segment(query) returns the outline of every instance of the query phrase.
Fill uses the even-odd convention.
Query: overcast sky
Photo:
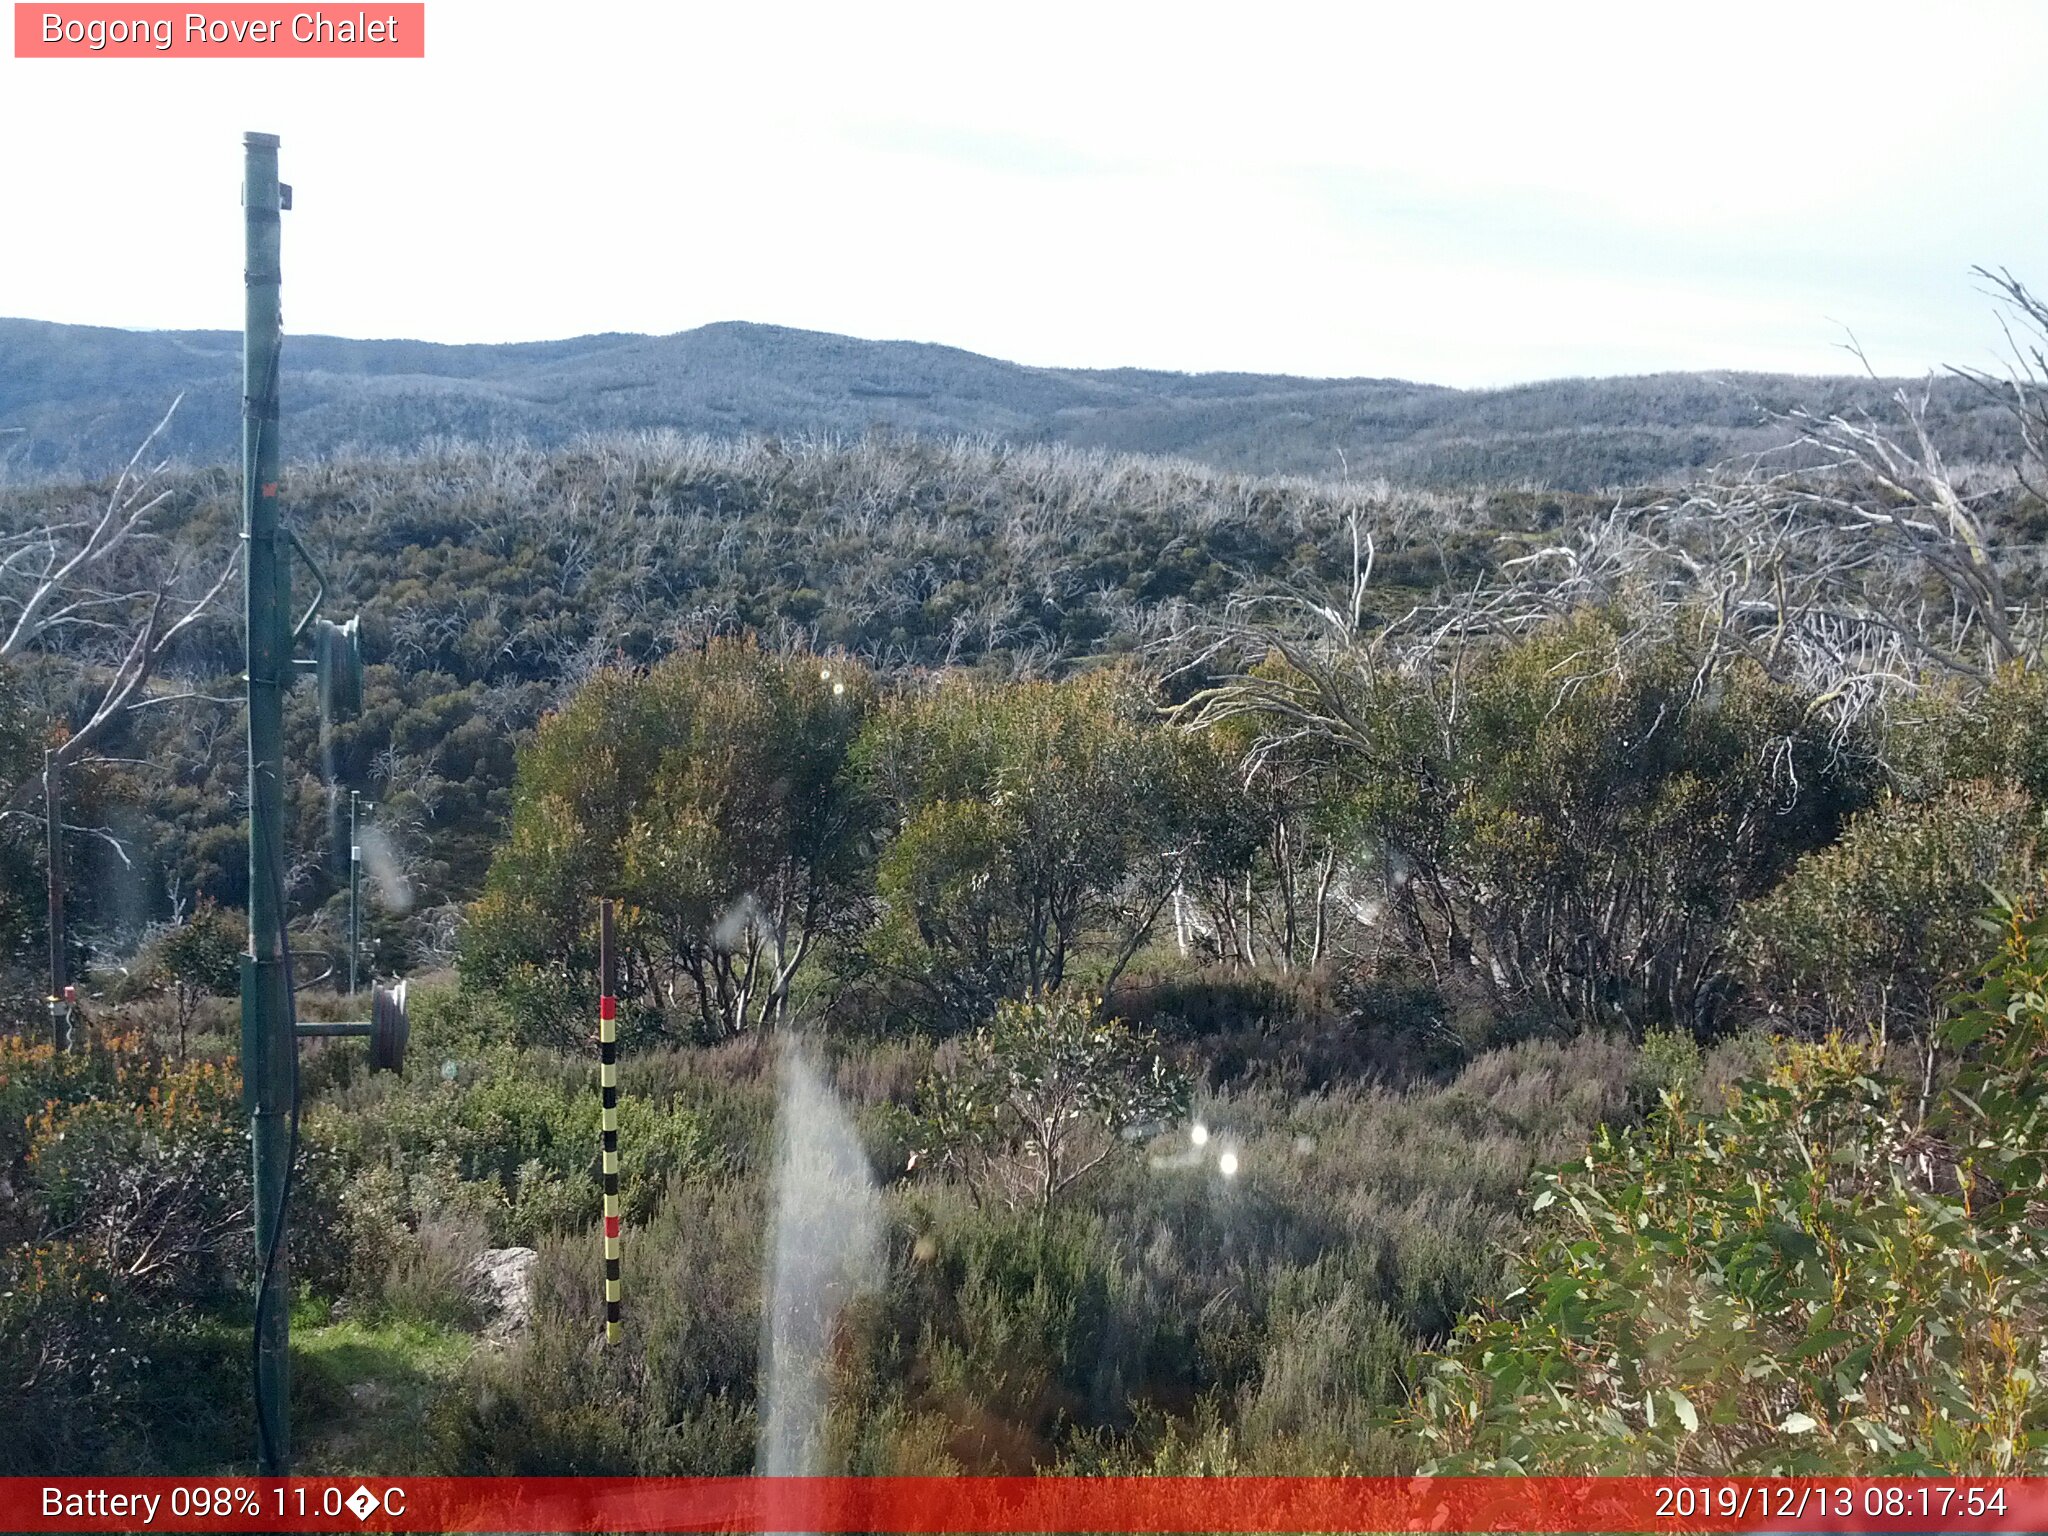
[[[285,320],[297,332],[503,342],[612,330],[666,333],[728,318],[949,344],[1027,363],[1390,376],[1461,385],[1683,368],[1845,372],[1851,332],[1883,373],[1996,362],[1997,318],[1969,268],[2004,265],[2048,288],[2048,4],[1424,4],[832,4],[430,0],[425,61],[0,60],[0,314],[141,328],[240,326],[239,132],[277,131],[298,206],[285,219]]]

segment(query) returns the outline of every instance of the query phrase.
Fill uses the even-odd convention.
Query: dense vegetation
[[[753,628],[769,643],[843,653],[878,675],[950,664],[1000,677],[1065,672],[1096,658],[1137,652],[1191,613],[1215,613],[1256,574],[1338,577],[1345,518],[1362,510],[1383,525],[1382,600],[1393,611],[1444,579],[1468,580],[1548,525],[1595,511],[1594,501],[1506,493],[1468,500],[1216,475],[1181,466],[1044,449],[886,441],[782,447],[661,438],[543,453],[448,450],[410,459],[353,459],[290,472],[295,524],[328,573],[332,611],[362,610],[369,669],[364,716],[321,742],[308,688],[289,702],[300,891],[310,906],[335,894],[348,783],[369,793],[417,914],[474,896],[510,809],[514,740],[606,663],[648,664],[709,634]],[[74,838],[70,854],[91,873],[75,920],[119,955],[147,924],[199,899],[244,907],[246,874],[235,805],[242,781],[238,618],[224,606],[198,619],[166,661],[160,692],[196,690],[199,700],[123,716],[103,755],[157,768],[125,775],[73,822],[119,831],[130,863],[101,840]],[[25,710],[79,727],[91,714],[99,674],[115,662],[94,632],[71,632],[19,660]],[[157,527],[200,567],[234,553],[239,491],[228,473],[167,472]],[[0,528],[11,531],[77,522],[105,502],[107,487],[50,484],[0,490]],[[395,968],[441,936],[425,922],[377,931]],[[27,744],[21,762],[0,762],[11,784],[34,772]]]
[[[306,1048],[294,1276],[301,1465],[460,1472],[747,1471],[765,1439],[762,1341],[787,1335],[765,1283],[804,1174],[796,1138],[846,1113],[875,1250],[849,1269],[805,1464],[858,1471],[2032,1470],[2046,1467],[2038,1242],[2048,995],[2039,846],[2048,805],[2048,711],[2028,478],[1963,476],[1845,422],[1814,429],[1836,463],[1598,501],[1510,491],[1453,498],[992,445],[623,443],[332,461],[295,474],[294,512],[339,601],[363,603],[371,668],[363,718],[323,734],[303,696],[292,703],[295,950],[334,948],[336,812],[353,786],[377,801],[380,966],[426,975],[406,1075],[373,1078],[352,1041]],[[0,1470],[220,1468],[246,1458],[247,1188],[228,955],[242,898],[232,623],[197,600],[233,524],[227,476],[174,471],[119,569],[171,595],[38,634],[0,672],[15,1036],[0,1051]],[[36,747],[90,738],[67,778],[87,1016],[73,1052],[38,1043]],[[595,919],[599,897],[619,900],[627,1347],[599,1350]],[[45,549],[129,491],[42,482],[5,493],[3,536]],[[175,602],[194,616],[130,705],[118,632]],[[474,1265],[532,1248],[526,1300],[505,1316]],[[351,1410],[390,1406],[402,1438]],[[315,984],[309,1015],[351,1007]]]
[[[1767,1073],[1719,1105],[1674,1082],[1645,1127],[1601,1135],[1582,1163],[1545,1175],[1533,1205],[1545,1217],[1504,1301],[1468,1323],[1425,1379],[1419,1426],[1445,1452],[1444,1468],[1654,1473],[1678,1464],[1701,1471],[1932,1475],[1962,1465],[2013,1475],[2042,1465],[2048,1418],[2036,1391],[2048,1302],[2037,1223],[2045,1184],[2038,1107],[2048,1028],[2048,916],[2006,908],[1987,978],[1942,1030],[1950,1054],[1939,1077],[1897,1074],[1877,1038],[1781,1044]]]

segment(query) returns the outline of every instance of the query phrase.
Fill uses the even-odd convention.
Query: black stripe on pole
[[[602,1140],[601,1149],[606,1152],[614,1153],[618,1150],[617,1145],[617,1132],[613,1130],[603,1130],[601,1134]]]
[[[618,1090],[616,1085],[607,1085],[601,1088],[601,1107],[605,1109],[615,1109],[618,1104]]]
[[[600,1060],[602,1064],[609,1065],[617,1064],[617,1046],[615,1040],[602,1040],[600,1044]]]
[[[620,1260],[616,1258],[608,1258],[605,1262],[605,1279],[615,1281],[620,1280]]]
[[[608,1196],[617,1196],[619,1175],[615,1172],[603,1174],[603,1193]]]
[[[606,1321],[610,1324],[617,1324],[620,1320],[620,1301],[606,1301]]]

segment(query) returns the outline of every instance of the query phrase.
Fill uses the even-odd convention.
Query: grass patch
[[[475,1337],[432,1323],[410,1319],[372,1323],[349,1319],[299,1331],[293,1336],[294,1396],[300,1411],[297,1469],[302,1475],[401,1474],[416,1472],[421,1449],[419,1427],[435,1397],[476,1347]]]

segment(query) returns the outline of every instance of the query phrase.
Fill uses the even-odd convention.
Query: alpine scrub
[[[1979,990],[1957,1002],[1926,1075],[1894,1075],[1879,1039],[1779,1043],[1763,1076],[1736,1084],[1719,1112],[1706,1113],[1675,1086],[1641,1128],[1600,1135],[1583,1160],[1540,1177],[1532,1203],[1541,1225],[1513,1287],[1498,1305],[1468,1319],[1423,1374],[1410,1422],[1435,1450],[1434,1471],[1923,1475],[1943,1472],[2034,1476],[2048,1469],[2048,1407],[2038,1390],[2048,1298],[2038,1234],[2044,1180],[2042,1078],[2048,1029],[2048,915],[2006,904],[1991,921],[1999,951]]]

